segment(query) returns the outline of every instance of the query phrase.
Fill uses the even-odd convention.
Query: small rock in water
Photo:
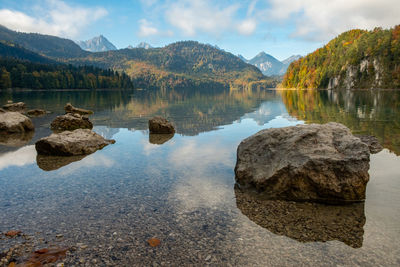
[[[54,131],[60,132],[65,131],[72,131],[78,129],[90,129],[94,128],[92,123],[87,117],[80,115],[76,113],[68,113],[68,114],[57,116],[51,124],[51,129]]]
[[[93,111],[80,108],[73,107],[71,103],[67,103],[64,108],[66,114],[69,113],[76,113],[82,115],[88,115],[93,114]]]
[[[45,111],[47,110],[39,109],[31,109],[33,110],[28,110],[26,114],[29,116],[33,117],[38,116],[43,116],[50,112]]]
[[[101,136],[94,132],[88,129],[79,129],[72,131],[65,131],[61,133],[54,133],[47,137],[41,139],[36,142],[35,146],[38,154],[45,155],[63,156],[84,155],[93,153],[98,150],[110,144],[115,143],[115,140],[109,140],[105,139]]]
[[[174,134],[175,132],[175,130],[173,126],[169,121],[162,117],[158,117],[156,116],[149,120],[149,130],[151,134]]]
[[[26,108],[26,107],[25,103],[21,102],[17,102],[19,103],[10,103],[3,106],[3,109],[7,111],[14,112],[24,112]]]
[[[18,112],[0,112],[0,132],[9,133],[21,133],[25,132],[32,131],[34,130],[34,126],[32,122],[29,118],[22,114]]]

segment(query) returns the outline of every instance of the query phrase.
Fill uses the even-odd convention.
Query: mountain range
[[[264,52],[261,52],[258,54],[253,58],[249,60],[248,60],[241,55],[237,56],[245,62],[253,65],[260,69],[264,75],[269,76],[279,76],[284,75],[290,63],[301,58],[301,56],[299,55],[294,55],[282,61],[280,61],[274,57]]]
[[[77,41],[77,44],[84,50],[92,52],[101,52],[113,50],[117,50],[117,48],[106,38],[102,35],[100,35],[86,41]]]
[[[91,66],[107,70],[108,69],[128,74],[136,87],[147,87],[188,88],[192,87],[211,88],[235,88],[274,87],[278,81],[266,77],[254,66],[244,62],[234,55],[210,45],[203,44],[193,41],[184,41],[171,44],[161,48],[150,48],[146,49],[140,48],[112,50],[104,52],[92,52],[83,50],[73,41],[53,36],[38,34],[16,32],[0,26],[0,39],[13,45],[17,45],[38,55],[62,64],[70,64],[74,66]]]
[[[282,61],[280,61],[274,57],[264,52],[261,52],[253,58],[249,60],[240,55],[237,56],[247,63],[255,66],[260,69],[263,74],[269,76],[280,76],[284,74],[286,70],[290,63],[300,58],[300,55],[294,55]],[[101,35],[86,41],[77,41],[77,44],[84,50],[92,52],[103,52],[108,51],[117,50],[116,46],[115,46],[106,38],[102,35]],[[145,42],[141,42],[135,46],[130,45],[126,48],[130,49],[137,48],[142,48],[146,49],[153,48],[151,45]],[[224,50],[215,45],[214,46],[215,48],[224,51]],[[214,45],[208,44],[206,44],[212,46]]]

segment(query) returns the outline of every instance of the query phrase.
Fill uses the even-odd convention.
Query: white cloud
[[[240,34],[245,35],[250,35],[254,33],[257,25],[255,20],[253,19],[249,19],[242,21],[238,26],[238,30]]]
[[[256,21],[252,19],[245,19],[243,22],[235,18],[239,9],[241,6],[238,4],[225,5],[221,6],[209,0],[181,0],[166,6],[165,16],[167,21],[172,25],[182,31],[184,35],[190,36],[194,36],[199,33],[205,33],[217,36],[218,37],[228,31],[237,31],[241,34],[246,35],[252,34],[256,27]],[[256,2],[253,1],[249,6],[248,13],[252,13]]]
[[[296,29],[293,35],[299,37],[321,41],[326,41],[347,30],[356,28],[367,29],[372,29],[379,26],[384,28],[391,27],[399,23],[400,13],[400,1],[396,0],[306,0],[268,0],[270,7],[265,11],[264,16],[270,20],[286,21],[295,18]]]
[[[69,5],[61,0],[47,0],[45,1],[40,1],[40,6],[33,8],[35,11],[33,15],[29,15],[18,11],[7,9],[0,9],[0,24],[14,30],[25,32],[34,32],[72,38],[78,37],[81,31],[90,24],[107,15],[107,11],[103,8],[99,7],[89,8]]]
[[[142,37],[146,37],[156,35],[158,35],[160,32],[157,28],[152,25],[152,23],[151,23],[145,19],[141,19],[140,21],[139,19],[139,31],[138,35]]]
[[[140,0],[141,4],[148,7],[153,6],[156,4],[158,4],[158,0]]]

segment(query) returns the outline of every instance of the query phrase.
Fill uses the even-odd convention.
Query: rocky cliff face
[[[365,59],[361,61],[357,66],[349,65],[344,68],[343,74],[330,78],[328,85],[328,89],[334,89],[338,88],[349,89],[365,88],[366,78],[369,82],[369,88],[381,88],[383,84],[383,78],[384,74],[383,72],[384,68],[381,62],[377,57],[373,59]]]

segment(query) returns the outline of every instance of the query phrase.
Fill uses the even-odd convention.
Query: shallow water
[[[27,137],[21,142],[0,139],[0,232],[16,229],[28,234],[35,249],[51,246],[73,247],[64,261],[66,265],[177,266],[185,265],[250,266],[287,266],[302,265],[325,266],[400,266],[400,104],[400,93],[395,91],[279,91],[252,92],[102,91],[43,91],[39,92],[0,92],[0,103],[23,101],[31,108],[44,108],[54,113],[33,120],[36,130],[33,136]],[[385,148],[382,152],[371,156],[370,176],[365,203],[343,207],[279,202],[264,202],[244,195],[234,187],[234,167],[236,159],[236,149],[241,140],[262,129],[314,122],[337,121],[345,124],[355,133],[376,135]],[[74,158],[63,161],[37,157],[34,144],[37,139],[50,134],[49,125],[54,117],[62,113],[66,102],[96,111],[91,118],[95,126],[94,130],[107,138],[115,139],[116,143],[85,157]],[[163,140],[148,134],[147,120],[154,115],[162,115],[174,122],[178,132],[170,139]],[[0,252],[22,240],[1,237]],[[146,241],[153,237],[160,239],[160,246],[150,247]]]

